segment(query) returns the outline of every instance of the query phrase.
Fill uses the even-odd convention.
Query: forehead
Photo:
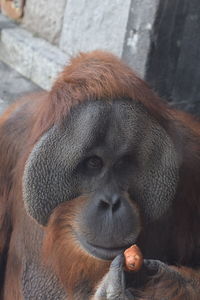
[[[133,116],[137,117],[142,115],[144,116],[148,114],[144,106],[139,102],[133,100],[125,99],[117,99],[112,101],[104,100],[90,101],[86,101],[72,108],[70,115],[70,119],[74,121],[84,121],[88,120],[92,124],[98,122],[99,118],[104,117],[105,121],[111,120],[119,122],[127,123],[132,120]]]
[[[73,108],[69,116],[65,121],[65,128],[70,134],[78,143],[87,144],[99,144],[103,142],[104,145],[112,145],[112,147],[127,146],[140,140],[142,136],[148,134],[156,128],[160,127],[154,119],[150,115],[143,106],[142,104],[132,100],[128,100],[113,100],[111,103],[105,100],[97,101],[88,101]]]
[[[141,123],[146,124],[150,122],[155,122],[152,118],[148,113],[142,104],[135,101],[125,100],[117,100],[110,102],[104,100],[99,101],[89,101],[78,105],[71,110],[70,115],[66,120],[66,127],[69,127],[73,129],[80,130],[83,132],[93,129],[101,132],[105,131],[107,132],[110,127],[114,130],[124,130],[129,131],[137,127],[138,123],[141,125]]]

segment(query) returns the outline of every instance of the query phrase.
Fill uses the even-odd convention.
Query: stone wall
[[[124,39],[125,38],[127,22],[130,6],[130,0],[121,0],[115,1],[105,0],[101,1],[97,0],[68,0],[65,12],[64,22],[60,42],[60,46],[62,50],[68,52],[66,53],[74,54],[78,51],[88,51],[96,49],[103,49],[111,51],[119,56],[122,55]]]
[[[25,27],[41,37],[48,40],[49,42],[54,44],[58,44],[63,24],[63,20],[64,12],[66,4],[66,0],[40,0],[34,1],[36,0],[27,0],[25,5],[23,23]]]

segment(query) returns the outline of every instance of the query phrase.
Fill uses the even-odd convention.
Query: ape
[[[138,78],[131,69],[111,54],[100,51],[96,51],[86,54],[81,54],[72,60],[54,84],[51,91],[38,94],[22,99],[7,110],[0,120],[0,245],[1,299],[7,300],[24,299],[96,299],[138,299],[167,300],[200,299],[200,173],[200,126],[197,120],[183,113],[171,109],[154,94],[145,82]],[[145,259],[142,269],[137,273],[124,272],[123,250],[135,243],[140,247]]]

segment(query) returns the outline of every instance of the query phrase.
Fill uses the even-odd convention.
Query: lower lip
[[[126,249],[131,246],[129,245],[123,247],[115,248],[103,248],[98,246],[92,245],[82,238],[78,238],[79,241],[84,250],[86,251],[93,256],[100,259],[105,260],[112,260],[118,255],[124,252],[125,248]]]

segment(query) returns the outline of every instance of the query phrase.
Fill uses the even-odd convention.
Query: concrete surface
[[[96,49],[103,49],[111,51],[121,57],[124,42],[129,11],[131,0],[119,0],[115,1],[105,0],[101,1],[97,0],[68,0],[65,10],[64,20],[60,43],[61,49],[67,53],[73,55],[80,51],[88,51]]]
[[[4,16],[0,15],[0,22],[1,26],[0,29],[1,33],[0,38],[0,59],[9,65],[23,75],[37,84],[43,88],[47,90],[51,88],[52,84],[60,71],[62,71],[67,62],[69,58],[61,50],[42,39],[34,36],[33,34],[23,29],[19,26],[12,25],[11,28],[8,28],[8,23],[1,21],[1,19],[5,20]]]
[[[160,0],[131,0],[131,5],[127,25],[126,37],[124,42],[122,58],[126,62],[143,78],[145,77],[147,59],[151,48],[151,42],[154,22]]]
[[[16,26],[16,24],[12,21],[0,13],[0,31],[4,28],[12,28]]]
[[[37,0],[37,5],[35,0],[27,0],[25,6],[24,17],[22,21],[26,28],[37,34],[41,37],[49,41],[50,43],[57,44],[59,40],[62,27],[63,18],[65,5],[66,5],[66,0],[61,0],[57,1],[53,0]]]
[[[2,62],[0,62],[0,114],[12,103],[18,98],[26,93],[41,90],[38,86],[33,83],[25,78],[17,72]]]

